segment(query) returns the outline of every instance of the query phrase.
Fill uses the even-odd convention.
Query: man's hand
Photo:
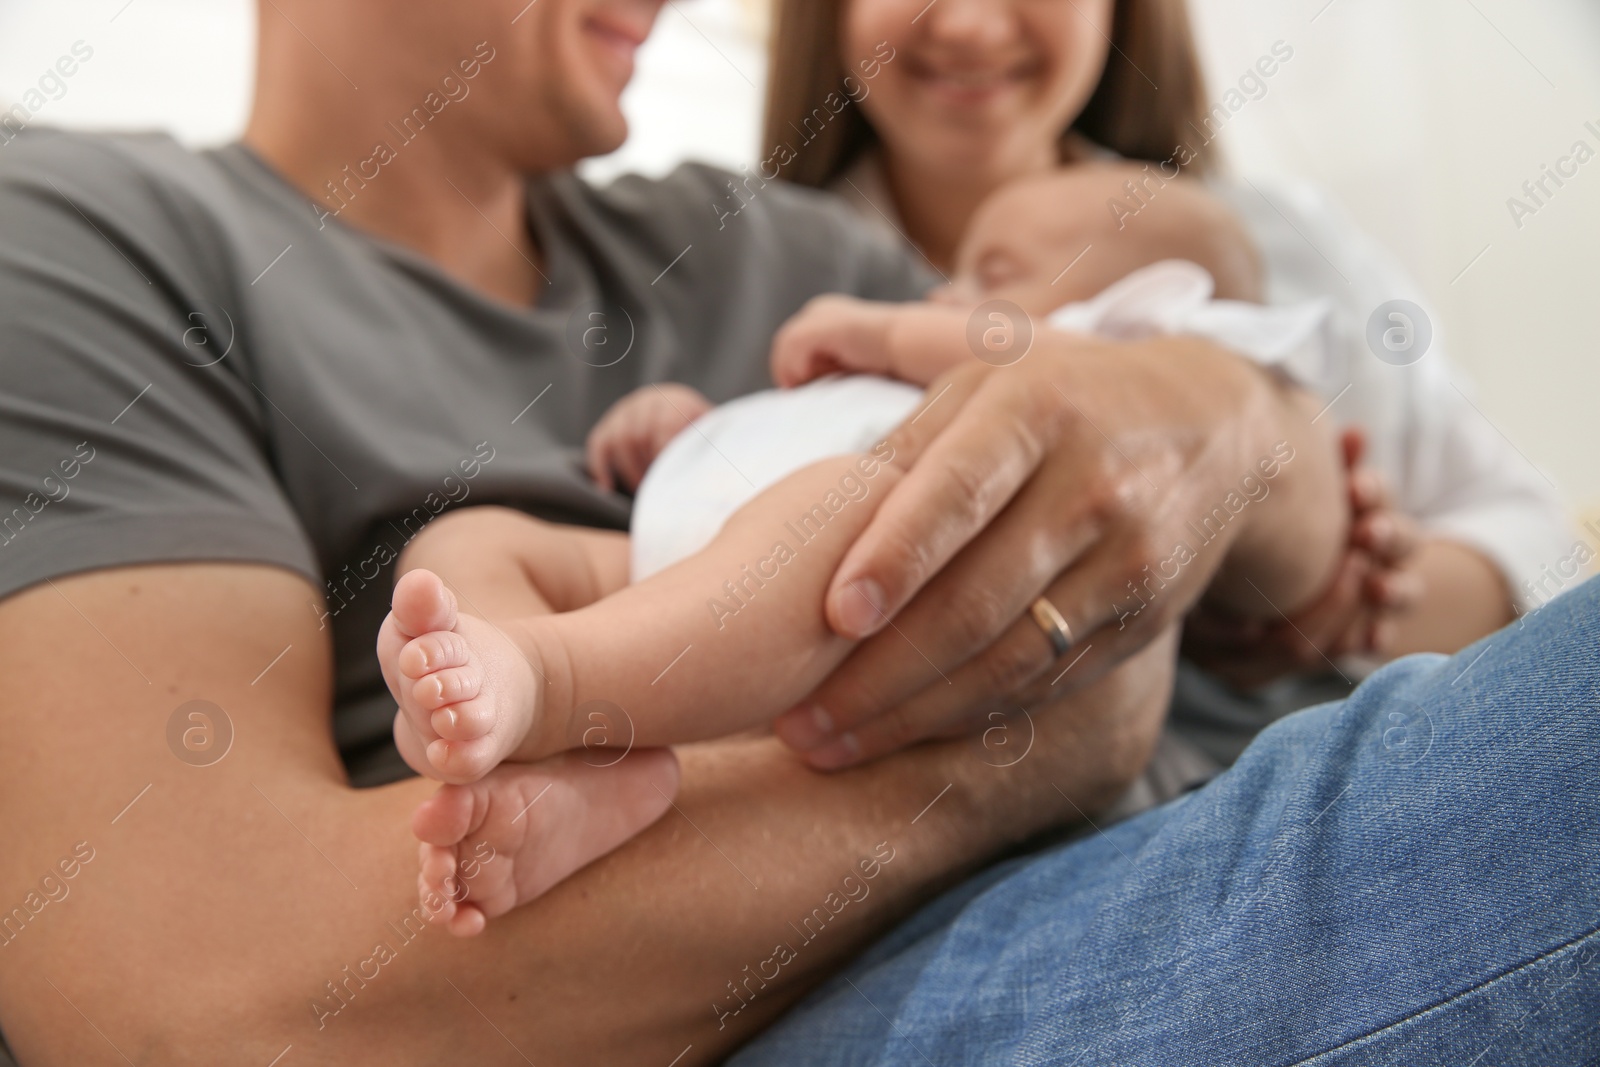
[[[608,490],[620,487],[630,492],[637,488],[647,469],[669,441],[712,407],[711,402],[691,387],[673,383],[662,383],[643,387],[625,396],[608,410],[590,433],[586,448],[587,464],[591,475],[600,486]]]
[[[1077,687],[1101,676],[1185,614],[1216,577],[1215,595],[1224,606],[1263,616],[1299,609],[1325,585],[1347,536],[1334,443],[1310,423],[1316,405],[1243,361],[1204,342],[1176,338],[1121,345],[1042,332],[1024,359],[1000,368],[970,359],[964,328],[950,329],[949,309],[930,309],[922,343],[938,348],[929,358],[963,365],[930,386],[926,405],[889,437],[905,477],[840,565],[826,603],[830,626],[865,642],[809,701],[777,720],[778,734],[820,768],[851,765],[1036,695],[1041,687]],[[1073,644],[1060,658],[1027,610],[1043,594],[1067,620]]]

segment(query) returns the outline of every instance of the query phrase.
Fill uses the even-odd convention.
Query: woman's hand
[[[1325,583],[1346,535],[1334,445],[1310,423],[1314,403],[1237,358],[1196,339],[1166,339],[1118,345],[1044,331],[1016,364],[1000,368],[973,358],[959,327],[923,329],[931,358],[960,365],[930,386],[926,404],[889,437],[897,465],[908,471],[838,568],[825,605],[829,623],[840,635],[866,640],[808,702],[779,718],[775,730],[818,767],[839,767],[871,758],[1052,693],[1086,685],[1134,653],[1188,610],[1216,576],[1221,602],[1263,615],[1300,608]],[[1043,593],[1067,620],[1072,644],[1060,658],[1027,609]]]
[[[1424,591],[1421,574],[1408,566],[1422,540],[1416,524],[1395,506],[1387,481],[1375,470],[1359,466],[1366,446],[1363,433],[1348,429],[1341,438],[1352,518],[1349,539],[1334,578],[1317,601],[1292,618],[1268,622],[1240,617],[1203,604],[1185,620],[1183,654],[1236,689],[1254,689],[1291,674],[1324,670],[1345,654],[1388,659],[1395,643],[1399,618],[1418,603]]]

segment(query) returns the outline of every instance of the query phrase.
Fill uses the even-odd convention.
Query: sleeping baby
[[[504,508],[466,508],[438,518],[407,547],[377,649],[397,705],[394,739],[412,769],[446,783],[412,818],[421,845],[420,889],[430,911],[455,934],[468,935],[626,840],[665,812],[678,785],[675,759],[665,746],[722,736],[769,722],[805,698],[853,648],[824,621],[824,593],[845,553],[903,474],[885,437],[924,402],[923,384],[948,369],[901,331],[907,307],[826,296],[800,317],[823,336],[849,339],[856,370],[867,352],[872,373],[840,376],[836,350],[785,331],[774,345],[774,378],[784,387],[715,407],[684,385],[649,385],[622,399],[597,424],[587,445],[589,467],[600,484],[637,490],[631,535],[550,524]],[[1254,251],[1238,224],[1196,186],[1170,182],[1133,218],[1106,210],[1138,169],[1095,163],[1018,183],[997,193],[976,216],[959,255],[956,279],[932,299],[973,310],[974,357],[1004,364],[1026,357],[1026,337],[1037,327],[1124,340],[1156,334],[1194,333],[1269,362],[1317,344],[1321,308],[1266,309],[1255,303],[1261,283]],[[606,765],[580,757],[598,724],[621,716],[635,751]]]

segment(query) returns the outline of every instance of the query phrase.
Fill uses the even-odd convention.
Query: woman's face
[[[862,0],[845,0],[841,29],[842,59],[848,71],[860,71],[865,60],[889,54],[884,42],[894,50],[860,104],[894,162],[909,168],[935,168],[942,174],[989,182],[1055,163],[1056,146],[1063,131],[1076,119],[1099,81],[1108,55],[1114,0]]]

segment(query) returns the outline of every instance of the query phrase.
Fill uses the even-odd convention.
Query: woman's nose
[[[933,40],[949,45],[975,49],[1001,47],[1014,43],[1018,22],[1015,10],[1015,0],[935,0],[924,12],[919,21],[926,24],[924,30]]]

